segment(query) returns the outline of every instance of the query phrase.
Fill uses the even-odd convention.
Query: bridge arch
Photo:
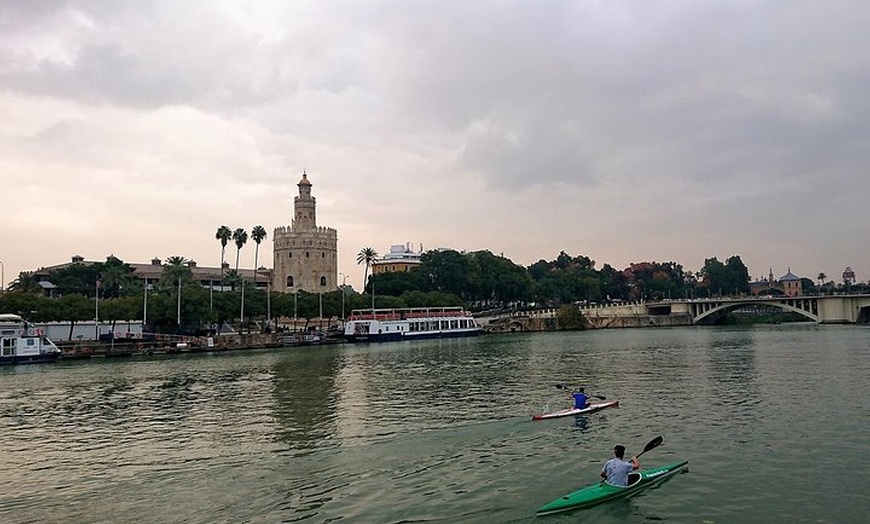
[[[693,324],[710,324],[723,317],[728,313],[749,306],[766,306],[775,307],[786,311],[795,313],[817,323],[821,320],[818,311],[818,303],[816,298],[781,298],[783,299],[760,300],[756,299],[748,300],[733,300],[709,302],[693,305],[692,310]]]

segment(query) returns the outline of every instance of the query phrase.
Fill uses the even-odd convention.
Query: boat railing
[[[375,310],[353,311],[348,317],[348,321],[361,320],[396,320],[407,319],[430,318],[457,317],[473,317],[472,313],[463,309],[462,308],[450,308],[404,309],[389,310],[383,311]]]

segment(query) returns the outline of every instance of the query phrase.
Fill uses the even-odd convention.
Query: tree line
[[[474,310],[498,308],[557,307],[567,304],[605,304],[629,301],[696,298],[746,295],[750,290],[749,271],[737,254],[723,261],[709,257],[697,272],[687,271],[677,262],[638,262],[619,270],[605,263],[599,270],[589,256],[573,256],[563,251],[553,260],[540,260],[526,267],[485,250],[472,252],[437,250],[422,253],[420,265],[406,272],[369,273],[369,268],[379,257],[371,247],[361,250],[356,262],[366,265],[366,288],[358,293],[349,285],[327,293],[297,293],[267,292],[254,281],[241,278],[238,255],[248,238],[246,231],[221,226],[214,237],[221,243],[221,292],[195,281],[187,259],[179,255],[167,258],[158,281],[146,282],[136,276],[134,268],[113,255],[101,263],[69,265],[51,272],[47,279],[55,286],[54,297],[47,297],[33,273],[22,273],[10,286],[10,291],[0,296],[0,312],[16,312],[34,322],[94,320],[96,313],[103,322],[146,318],[148,330],[167,333],[192,333],[206,331],[227,322],[252,331],[262,329],[275,317],[314,319],[346,316],[352,309],[465,305]],[[235,268],[223,272],[225,249],[231,239],[236,245]],[[802,279],[805,294],[819,291],[832,284]],[[267,235],[260,225],[254,227],[251,238],[256,241],[255,269],[259,244]],[[860,291],[863,284],[854,284],[851,291]],[[772,288],[768,294],[780,293]]]

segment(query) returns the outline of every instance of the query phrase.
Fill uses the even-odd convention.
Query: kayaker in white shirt
[[[633,455],[629,461],[623,460],[625,447],[621,445],[616,445],[613,450],[615,457],[606,462],[601,471],[600,476],[609,484],[624,487],[628,486],[628,474],[632,471],[639,469],[640,465],[636,457]]]

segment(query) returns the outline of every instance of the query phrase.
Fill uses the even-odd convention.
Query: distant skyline
[[[870,280],[869,164],[868,79],[868,3],[855,1],[587,2],[456,1],[282,2],[191,1],[187,2],[11,1],[0,3],[0,175],[4,239],[0,252],[6,287],[22,271],[63,263],[75,255],[98,261],[111,254],[131,263],[180,255],[211,267],[220,265],[216,228],[264,226],[269,234],[259,250],[262,265],[272,266],[272,230],[291,223],[296,185],[305,169],[313,185],[318,224],[338,230],[339,272],[359,291],[364,273],[355,256],[365,246],[385,254],[393,244],[473,251],[485,249],[523,265],[556,258],[560,251],[621,269],[636,261],[676,262],[696,273],[708,257],[740,256],[754,279],[791,272],[814,280],[820,271],[838,283],[847,265],[862,283]],[[255,246],[250,239],[242,252],[242,266],[252,267]]]

